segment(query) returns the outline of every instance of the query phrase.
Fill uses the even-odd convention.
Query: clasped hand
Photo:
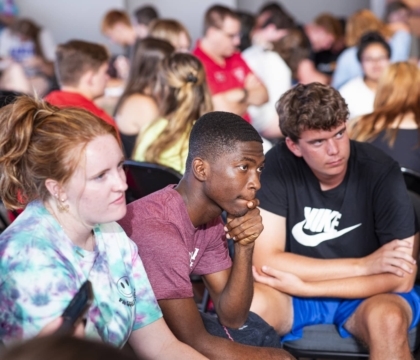
[[[257,207],[259,204],[258,198],[253,200],[249,201],[247,205],[250,210],[244,215],[240,217],[234,217],[228,214],[227,223],[224,229],[226,232],[226,237],[233,240],[241,245],[248,245],[253,243],[258,237],[261,233],[263,229],[262,220],[259,209]]]

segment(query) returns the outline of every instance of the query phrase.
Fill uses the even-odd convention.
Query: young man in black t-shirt
[[[333,88],[317,83],[299,85],[284,94],[277,105],[281,130],[286,139],[266,154],[266,165],[261,177],[262,187],[258,194],[265,229],[256,242],[254,253],[254,275],[256,282],[252,310],[261,316],[288,340],[301,338],[303,326],[317,324],[335,324],[343,337],[354,335],[369,346],[371,359],[409,359],[410,355],[406,330],[418,324],[420,316],[420,297],[413,286],[417,269],[415,261],[418,253],[417,227],[413,208],[397,163],[372,145],[350,141],[346,133],[347,107],[339,93]]]

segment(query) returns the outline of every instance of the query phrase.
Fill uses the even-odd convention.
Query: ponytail
[[[111,126],[87,111],[80,109],[60,109],[40,100],[36,100],[26,96],[21,96],[12,104],[6,106],[0,110],[0,126],[3,130],[0,134],[0,196],[7,208],[14,209],[22,208],[29,202],[36,199],[47,200],[49,193],[45,186],[46,179],[53,179],[63,184],[69,179],[76,167],[84,147],[87,143],[97,136],[110,133],[117,138],[116,130]]]
[[[173,146],[186,134],[184,141],[188,141],[190,131],[194,122],[202,115],[212,110],[211,98],[206,82],[204,69],[200,61],[195,57],[189,54],[181,53],[175,53],[163,61],[159,73],[159,80],[163,89],[163,94],[159,100],[162,111],[162,116],[168,120],[168,123],[160,135],[147,149],[145,155],[145,161],[158,163],[162,153]],[[180,146],[180,157],[184,146]]]

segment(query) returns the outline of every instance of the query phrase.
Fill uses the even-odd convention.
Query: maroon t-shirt
[[[218,217],[205,225],[195,228],[191,222],[183,199],[179,193],[174,190],[174,184],[165,188],[128,205],[126,216],[119,222],[129,237],[137,244],[140,256],[144,265],[157,300],[166,299],[188,298],[193,297],[192,286],[190,280],[190,274],[202,275],[214,273],[230,268],[231,264],[222,219]]]

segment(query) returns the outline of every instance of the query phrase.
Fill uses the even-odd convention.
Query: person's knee
[[[384,302],[372,307],[369,312],[366,312],[366,325],[371,338],[376,335],[382,338],[386,337],[392,340],[400,338],[406,338],[409,325],[409,317],[406,310],[402,304],[395,302]]]

